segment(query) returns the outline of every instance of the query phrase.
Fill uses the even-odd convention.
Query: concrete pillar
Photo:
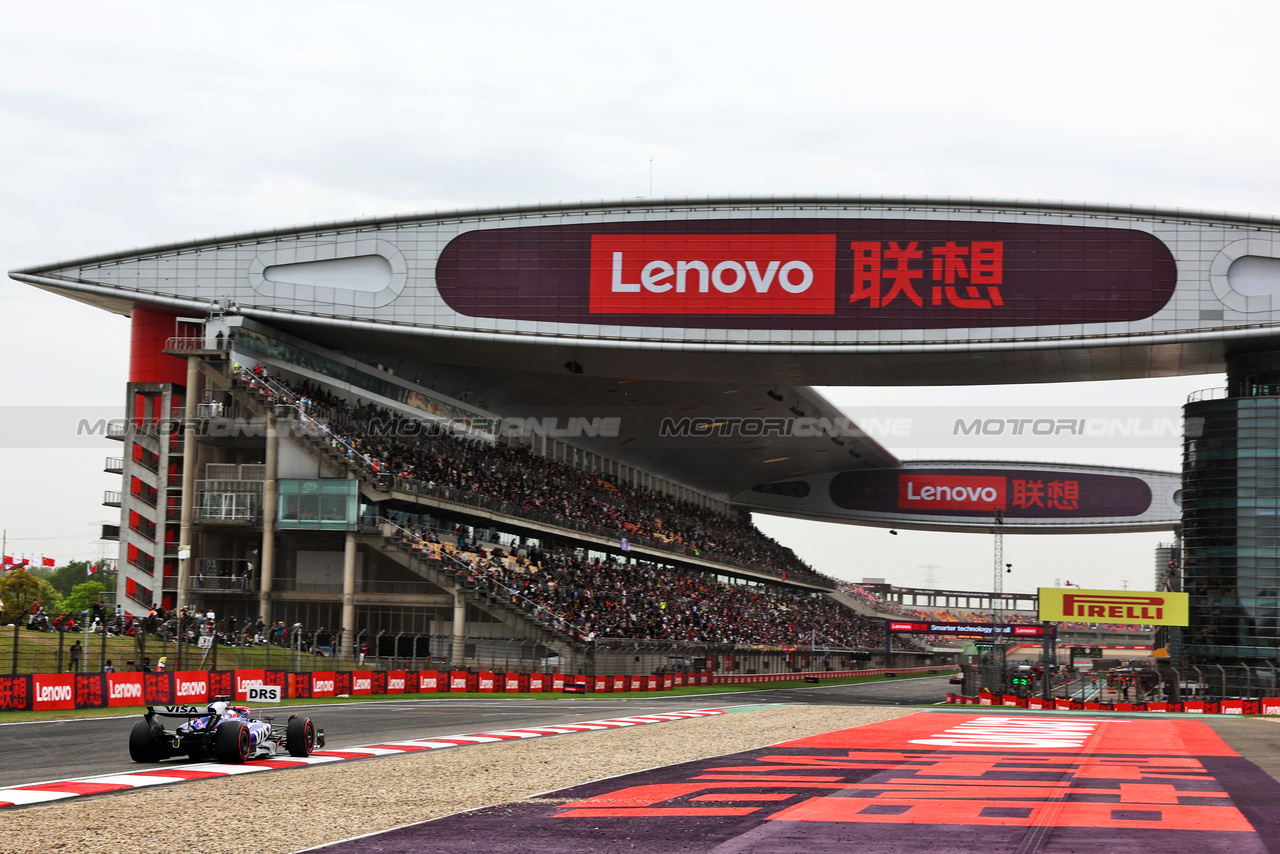
[[[454,608],[452,628],[452,641],[451,660],[455,667],[460,667],[465,659],[466,615],[466,604],[463,591],[456,588],[453,593],[454,597]]]
[[[278,502],[278,428],[274,411],[268,409],[267,422],[262,542],[260,554],[261,560],[260,575],[259,614],[266,625],[272,625],[271,599],[275,559],[275,539]]]
[[[190,586],[193,540],[192,524],[194,515],[196,462],[196,423],[200,376],[198,358],[188,358],[185,396],[183,466],[179,544],[180,554],[178,568],[176,606],[179,610],[191,603]]]
[[[356,531],[346,532],[343,571],[341,646],[345,657],[355,658],[355,624],[356,620],[355,597],[356,575]]]

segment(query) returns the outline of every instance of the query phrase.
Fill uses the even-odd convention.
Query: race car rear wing
[[[152,706],[148,705],[144,718],[149,721],[158,716],[190,719],[208,714],[207,708],[193,705],[174,705]],[[227,695],[215,697],[213,701],[225,701],[230,702],[232,698]]]

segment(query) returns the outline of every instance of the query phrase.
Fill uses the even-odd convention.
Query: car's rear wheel
[[[159,762],[161,758],[158,744],[153,734],[153,728],[147,720],[138,720],[131,731],[129,741],[129,751],[131,759],[136,762],[145,763]]]
[[[316,733],[313,723],[309,718],[301,717],[293,717],[288,723],[286,734],[286,745],[290,755],[296,757],[306,757],[315,751]]]
[[[219,724],[215,736],[215,752],[218,762],[236,764],[244,762],[249,756],[252,746],[251,734],[247,725],[238,721],[227,721]]]

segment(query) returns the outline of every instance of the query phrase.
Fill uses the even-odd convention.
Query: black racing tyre
[[[289,720],[286,732],[286,745],[289,754],[294,757],[305,757],[314,752],[316,739],[315,727],[309,718],[301,717],[295,717]]]
[[[243,763],[249,756],[252,746],[251,734],[247,725],[239,721],[227,721],[218,725],[215,735],[215,752],[218,762],[233,764]]]
[[[129,752],[132,760],[141,763],[152,763],[160,761],[161,757],[158,743],[153,734],[153,728],[147,720],[138,720],[131,731],[129,739]]]

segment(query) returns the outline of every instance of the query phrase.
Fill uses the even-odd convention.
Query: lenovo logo
[[[372,681],[370,677],[353,678],[353,691],[369,691],[372,687]]]
[[[208,690],[206,681],[189,681],[178,679],[176,685],[176,699],[189,699],[198,698],[203,699],[207,694]]]
[[[830,235],[595,235],[592,239],[590,282],[590,311],[594,314],[715,314],[834,315],[836,238]]]
[[[109,684],[109,699],[142,699],[143,693],[141,684],[137,682],[122,682]]]
[[[899,475],[898,510],[973,510],[988,511],[1006,508],[1006,481],[1004,477],[983,476],[909,475]]]
[[[318,694],[328,692],[333,692],[335,689],[335,684],[334,680],[317,679],[313,683],[313,692]]]
[[[72,699],[72,688],[68,685],[55,685],[53,686],[37,686],[35,700],[38,702],[46,702],[69,701]]]

